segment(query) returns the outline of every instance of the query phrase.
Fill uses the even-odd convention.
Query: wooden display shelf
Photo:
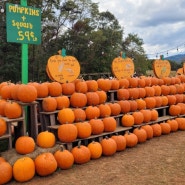
[[[109,132],[104,132],[101,134],[95,135],[91,135],[90,137],[82,139],[79,139],[79,138],[74,141],[70,143],[63,143],[58,140],[57,141],[58,144],[62,144],[63,145],[69,150],[73,149],[71,148],[77,145],[79,141],[83,142],[81,143],[87,146],[91,141],[95,140],[99,142],[106,136],[107,136],[111,137],[109,136],[116,134],[116,133],[124,135],[123,134],[127,131],[128,131],[132,129],[132,127],[126,127],[118,126],[115,131]],[[57,137],[57,133],[58,127],[61,125],[55,125],[51,126],[48,126],[49,130],[54,133],[57,138],[59,137]]]
[[[0,140],[3,140],[8,139],[8,148],[11,149],[12,147],[12,128],[11,128],[13,125],[14,129],[14,134],[15,140],[19,137],[23,135],[26,135],[26,127],[24,117],[22,117],[14,119],[10,119],[6,117],[2,117],[0,118],[4,119],[7,125],[7,131],[5,135],[4,133],[4,135],[0,137]]]

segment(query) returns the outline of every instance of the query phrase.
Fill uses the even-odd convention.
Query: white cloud
[[[123,0],[125,1],[119,0],[110,1],[104,0],[93,0],[93,2],[98,2],[100,11],[104,11],[108,10],[118,19],[120,24],[124,28],[125,37],[129,33],[139,34],[137,35],[144,40],[144,47],[147,54],[155,54],[148,57],[156,57],[156,53],[165,52],[162,54],[167,55],[177,54],[177,49],[172,49],[181,46],[180,50],[185,53],[185,0],[176,0],[175,2],[171,0],[155,0],[151,1],[147,0]]]

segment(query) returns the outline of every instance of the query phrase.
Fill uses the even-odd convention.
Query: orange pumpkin
[[[111,138],[114,139],[117,145],[117,147],[116,151],[122,151],[126,149],[126,139],[123,135],[117,134],[116,135],[112,135]]]
[[[43,111],[48,112],[52,112],[56,110],[57,108],[57,101],[55,97],[49,97],[51,96],[44,98],[43,97],[42,103],[42,107]]]
[[[87,105],[90,106],[95,106],[99,104],[100,100],[99,99],[99,95],[95,92],[88,92],[86,93],[87,101]]]
[[[100,117],[100,109],[96,106],[90,106],[86,107],[85,111],[87,120],[98,118]]]
[[[29,158],[31,157],[24,156],[26,157],[22,157],[16,160],[13,166],[13,176],[16,181],[21,182],[25,182],[30,180],[34,177],[35,173],[35,165],[33,159]]]
[[[128,131],[128,132],[125,133],[124,136],[126,140],[126,147],[131,148],[137,145],[138,143],[138,138],[135,134]]]
[[[167,120],[167,122],[170,126],[171,130],[171,132],[176,132],[178,129],[178,124],[177,120],[173,119],[171,120]]]
[[[122,116],[121,121],[122,126],[129,127],[133,126],[134,124],[134,119],[133,115],[129,114],[126,114]]]
[[[135,125],[139,125],[143,123],[144,117],[144,115],[139,111],[135,111],[137,112],[133,112],[132,115],[134,118],[134,123]]]
[[[97,159],[101,157],[102,155],[102,147],[100,143],[95,141],[93,141],[89,143],[87,147],[89,148],[91,155],[91,159]]]
[[[162,132],[162,134],[166,134],[164,135],[169,134],[170,134],[171,130],[171,129],[170,125],[166,122],[164,122],[160,123],[160,124]]]
[[[107,79],[100,78],[97,80],[98,86],[98,87],[101,91],[102,90],[106,92],[110,90],[111,88],[111,80]]]
[[[36,85],[37,94],[37,98],[44,98],[48,96],[49,95],[49,91],[48,84],[44,82],[45,83],[38,83],[37,87]]]
[[[117,145],[115,140],[111,138],[105,137],[107,138],[102,139],[100,143],[102,147],[102,154],[105,156],[111,156],[116,153],[117,149]]]
[[[41,132],[37,135],[36,142],[39,147],[46,148],[52,148],[55,144],[56,140],[55,135],[51,132],[47,131],[43,131]]]
[[[98,90],[98,84],[96,80],[87,80],[86,83],[87,83],[88,91],[90,92],[94,92]]]
[[[139,127],[137,129],[136,127],[133,131],[133,133],[137,136],[138,140],[138,143],[142,143],[146,142],[147,138],[147,134],[145,130],[143,128]]]
[[[85,93],[83,94],[87,93],[88,89],[88,87],[86,81],[77,81],[79,82],[75,83],[75,90],[76,92]]]
[[[104,126],[104,132],[112,132],[116,130],[116,127],[117,123],[114,117],[105,117],[104,119],[103,117],[103,121],[102,119]]]
[[[7,118],[11,119],[15,119],[21,117],[22,113],[22,107],[16,102],[14,102],[8,101],[5,105],[4,109],[4,113]]]
[[[108,104],[111,110],[111,116],[115,116],[119,115],[121,111],[121,107],[119,103],[117,102],[113,102],[115,103],[110,103]]]
[[[100,104],[98,107],[100,111],[100,116],[101,118],[108,117],[111,115],[111,109],[109,105],[107,104]]]
[[[65,108],[69,108],[70,104],[70,101],[68,96],[62,95],[63,96],[59,96],[55,98],[57,103],[57,105],[56,109],[59,110]]]
[[[73,110],[70,108],[63,108],[65,109],[61,109],[58,113],[58,114],[57,118],[60,124],[73,123],[75,119],[75,116]]]
[[[75,91],[75,83],[71,82],[65,82],[67,83],[63,83],[62,86],[62,94],[65,95],[72,95]]]
[[[19,101],[26,103],[30,103],[36,100],[37,96],[37,90],[33,85],[25,84],[21,84],[17,90],[17,96]]]
[[[154,123],[156,124],[152,124],[151,126],[153,130],[153,135],[154,137],[158,137],[162,135],[162,131],[161,127],[159,123]]]
[[[57,162],[53,154],[49,152],[45,152],[40,154],[35,158],[34,162],[35,164],[35,169],[38,175],[43,176],[47,176],[55,172],[57,168]]]
[[[86,120],[86,114],[84,109],[80,108],[76,108],[72,111],[74,112],[75,120],[74,121],[76,122],[80,122],[81,120],[81,122]]]
[[[77,127],[77,134],[78,132],[77,137],[83,139],[87,138],[91,136],[92,130],[91,126],[89,122],[85,121],[86,122],[78,122],[74,125]]]
[[[104,124],[102,120],[103,119],[90,119],[89,122],[91,126],[92,130],[92,133],[93,135],[102,134],[104,130]]]
[[[0,137],[6,133],[7,129],[7,125],[4,119],[0,118]]]
[[[71,142],[75,141],[77,138],[78,131],[77,128],[74,124],[63,124],[59,126],[58,129],[57,136],[58,134],[58,139],[62,142],[70,143]]]
[[[99,98],[99,104],[105,103],[107,100],[107,93],[105,91],[99,90],[98,91],[94,91],[98,94]]]
[[[73,107],[77,108],[81,108],[85,106],[86,106],[87,102],[87,96],[85,94],[77,92],[76,92],[72,94],[70,98],[70,105]]]
[[[117,92],[117,99],[120,100],[128,100],[130,96],[129,91],[128,89],[118,89]]]
[[[61,169],[65,170],[71,168],[74,163],[74,158],[72,154],[69,150],[67,150],[62,146],[61,145],[61,149],[56,151],[54,154],[54,156],[57,162],[57,166]]]
[[[121,113],[125,113],[123,114],[130,112],[130,104],[129,100],[121,100],[117,102],[120,106],[121,108]]]
[[[153,130],[151,126],[152,125],[144,125],[140,128],[142,128],[146,131],[147,135],[147,139],[152,139],[153,137]]]
[[[176,116],[180,115],[181,111],[181,107],[178,105],[170,105],[169,110],[169,114],[172,116]]]
[[[9,182],[12,178],[13,174],[13,169],[11,165],[5,160],[1,162],[0,163],[0,173],[1,171],[0,176],[0,184],[5,184]]]
[[[27,154],[32,153],[35,149],[35,142],[33,138],[28,136],[22,136],[18,138],[15,143],[15,149],[17,153],[22,154]]]
[[[77,146],[73,148],[72,147],[71,153],[73,154],[74,158],[74,162],[77,164],[83,164],[89,162],[91,158],[91,153],[88,147],[84,145],[81,145],[81,142],[78,142],[78,146]]]

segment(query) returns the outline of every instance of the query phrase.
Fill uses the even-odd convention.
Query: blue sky
[[[145,52],[147,53],[149,58],[158,58],[163,53],[164,57],[178,54],[185,53],[185,0],[151,0],[116,0],[112,1],[102,0],[91,0],[94,2],[99,3],[99,11],[110,11],[118,20],[124,31],[124,37],[129,33],[137,34],[141,38],[143,39]]]

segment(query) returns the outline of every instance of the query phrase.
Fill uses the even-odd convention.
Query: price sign
[[[40,44],[41,42],[41,13],[40,9],[32,7],[27,6],[23,6],[7,3],[6,6],[6,15],[7,35],[7,42],[14,42],[28,44]]]

